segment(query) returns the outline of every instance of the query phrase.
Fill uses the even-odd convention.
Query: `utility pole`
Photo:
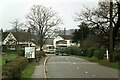
[[[66,28],[64,28],[64,35],[66,35]]]
[[[113,31],[112,18],[113,11],[112,7],[113,9],[113,4],[112,0],[110,0],[110,25],[109,38],[109,50],[110,58],[110,62],[113,62]]]

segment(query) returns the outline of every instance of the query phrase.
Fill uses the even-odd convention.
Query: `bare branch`
[[[53,33],[54,31],[54,27],[58,25],[58,23],[59,25],[61,21],[60,18],[58,18],[56,13],[54,11],[53,12],[51,8],[47,8],[41,5],[35,5],[31,8],[31,12],[27,15],[27,18],[29,21],[30,26],[36,31],[38,32],[39,36],[38,36],[39,38],[39,42],[41,47],[42,47],[44,42],[43,39],[47,36],[48,36],[49,31],[53,29]]]

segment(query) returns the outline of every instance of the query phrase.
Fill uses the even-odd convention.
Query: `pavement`
[[[45,78],[44,71],[45,66],[44,65],[44,61],[46,57],[44,59],[43,57],[40,61],[38,66],[36,66],[34,71],[31,77],[31,78],[35,79],[33,78]]]

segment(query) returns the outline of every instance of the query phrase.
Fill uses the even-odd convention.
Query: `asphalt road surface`
[[[46,65],[47,71],[47,78],[118,78],[118,70],[116,69],[111,68],[100,65],[96,63],[90,62],[81,58],[80,58],[73,56],[59,56],[53,55],[49,57]]]

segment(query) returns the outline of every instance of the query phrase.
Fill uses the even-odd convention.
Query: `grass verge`
[[[0,55],[0,65],[2,65],[2,55]]]
[[[98,60],[98,59],[94,57],[90,58],[82,56],[79,57],[82,58],[92,62],[95,62],[101,65],[113,68],[118,69],[120,69],[120,63],[118,62],[109,62],[109,61],[105,59],[101,60]]]
[[[26,68],[22,71],[21,78],[29,79],[31,76],[34,70],[37,65],[37,63],[33,62],[29,64],[28,64]]]
[[[14,54],[6,54],[2,56],[0,56],[0,64],[3,64],[1,65],[6,64],[6,58],[7,60],[8,61],[13,60],[18,56]],[[1,62],[1,60],[2,60],[2,61]]]
[[[2,53],[11,54],[15,54],[17,52],[14,50],[2,50]]]

